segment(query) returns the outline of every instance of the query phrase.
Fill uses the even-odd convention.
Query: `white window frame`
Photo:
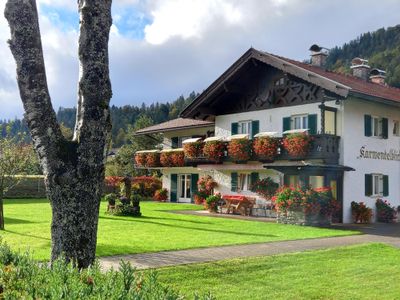
[[[383,195],[383,174],[372,174],[372,197],[382,197]]]
[[[246,120],[248,121],[239,121],[238,124],[238,134],[248,134],[251,138],[252,134],[252,121],[250,120]]]
[[[178,137],[178,143],[177,147],[180,148],[184,147],[183,146],[183,144],[182,144],[184,140],[193,138],[190,136],[181,136],[183,137]]]
[[[251,178],[251,174],[245,173],[238,173],[238,192],[247,192],[251,191],[251,186],[252,185]]]
[[[192,179],[191,174],[178,174],[178,191],[177,195],[178,201],[185,201],[191,200],[193,190],[192,192],[191,188],[191,181]],[[181,197],[182,188],[185,188],[184,193],[184,197]],[[185,179],[183,180],[184,182],[182,186],[182,179]],[[189,197],[187,197],[188,192],[189,190]]]
[[[400,121],[398,120],[394,120],[393,123],[393,135],[396,136],[400,137]]]
[[[291,129],[309,129],[308,118],[309,115],[307,114],[301,114],[297,115],[292,115],[291,118]],[[297,120],[299,120],[300,124],[300,126],[297,126],[296,121]]]
[[[374,137],[378,138],[382,138],[383,133],[382,118],[382,117],[375,116],[371,116],[371,136]]]

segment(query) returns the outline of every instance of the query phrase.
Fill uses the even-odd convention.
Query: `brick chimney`
[[[328,49],[321,47],[315,44],[311,46],[309,50],[311,51],[311,65],[325,69],[326,65],[326,60],[328,56]]]
[[[360,78],[366,81],[368,80],[370,71],[370,67],[368,64],[368,60],[363,59],[356,57],[358,58],[354,58],[351,63],[352,63],[351,67],[353,74],[353,76]]]
[[[380,69],[375,68],[371,70],[369,78],[371,82],[377,84],[385,86],[386,85],[385,81],[386,77],[386,73],[384,70],[380,70]]]

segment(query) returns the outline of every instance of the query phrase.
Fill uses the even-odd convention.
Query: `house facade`
[[[343,208],[337,219],[346,223],[352,221],[350,205],[352,201],[363,202],[373,209],[377,198],[388,200],[394,206],[400,206],[400,90],[384,84],[385,72],[370,68],[365,60],[355,58],[352,63],[353,75],[344,75],[325,70],[324,65],[327,53],[319,51],[313,51],[310,64],[298,62],[251,48],[214,82],[181,113],[181,118],[173,121],[175,126],[168,122],[140,130],[136,134],[164,133],[163,152],[174,148],[179,150],[184,142],[193,138],[206,141],[210,138],[227,141],[241,134],[252,140],[260,135],[274,135],[278,140],[293,132],[307,132],[312,138],[311,147],[305,156],[293,159],[281,146],[274,160],[266,160],[255,155],[245,161],[233,161],[225,150],[223,159],[217,163],[202,156],[191,158],[185,157],[184,164],[164,166],[160,164],[152,167],[159,168],[163,175],[163,186],[168,189],[170,201],[183,202],[193,202],[193,196],[197,189],[197,180],[203,176],[210,175],[218,184],[214,191],[225,195],[238,194],[258,197],[251,190],[252,184],[260,178],[269,177],[281,185],[301,185],[316,188],[329,186]]]

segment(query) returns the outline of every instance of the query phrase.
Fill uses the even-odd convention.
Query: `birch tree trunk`
[[[63,137],[52,106],[48,89],[40,34],[37,9],[35,0],[8,0],[5,11],[5,15],[9,23],[11,34],[10,47],[17,66],[17,78],[20,94],[25,110],[25,116],[45,177],[46,190],[52,209],[52,223],[51,227],[52,241],[52,261],[62,254],[70,261],[74,261],[81,269],[87,267],[94,261],[96,245],[99,207],[104,177],[104,168],[106,156],[106,144],[110,134],[111,126],[109,110],[109,104],[112,94],[109,76],[108,45],[110,27],[112,23],[111,14],[111,0],[77,0],[80,16],[79,56],[80,64],[80,74],[76,125],[73,141],[67,140]]]

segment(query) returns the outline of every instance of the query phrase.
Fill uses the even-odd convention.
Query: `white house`
[[[353,76],[326,71],[324,65],[328,53],[313,48],[310,65],[250,48],[181,113],[181,118],[140,130],[136,134],[164,133],[164,149],[181,147],[182,141],[194,137],[204,138],[214,136],[223,138],[242,133],[251,137],[260,132],[276,132],[280,135],[289,129],[307,129],[310,135],[314,137],[313,145],[307,157],[301,160],[291,160],[282,153],[273,163],[255,159],[242,163],[234,163],[227,156],[221,164],[210,163],[201,158],[197,160],[185,160],[185,167],[159,167],[163,175],[163,186],[169,190],[170,201],[191,202],[199,176],[210,175],[219,183],[216,191],[225,194],[243,194],[256,196],[249,189],[255,178],[270,177],[281,184],[301,184],[315,187],[330,186],[335,196],[342,204],[342,212],[340,219],[344,222],[351,222],[350,203],[364,201],[369,207],[374,208],[376,199],[383,198],[396,206],[400,204],[400,90],[384,83],[385,72],[377,69],[371,69],[366,60],[355,58],[352,63]]]

